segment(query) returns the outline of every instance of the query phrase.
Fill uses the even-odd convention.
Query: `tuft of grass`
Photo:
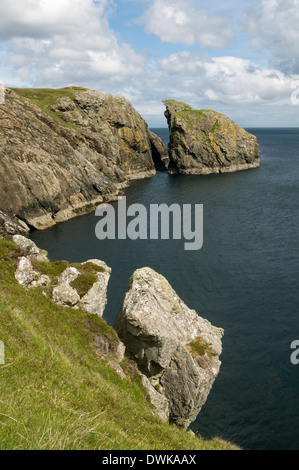
[[[91,289],[93,285],[97,280],[97,273],[101,272],[105,272],[104,268],[93,263],[80,264],[78,263],[74,263],[70,266],[77,268],[80,274],[70,285],[75,289],[76,289],[80,297],[82,297],[87,294],[87,292]]]
[[[79,309],[65,308],[54,303],[42,294],[42,289],[23,289],[14,278],[15,262],[20,253],[18,247],[11,242],[0,238],[0,339],[4,342],[6,363],[0,366],[0,449],[5,450],[186,450],[233,450],[237,447],[219,439],[206,441],[172,425],[164,423],[154,415],[134,365],[127,356],[121,364],[128,377],[122,380],[116,372],[110,369],[107,362],[97,354],[95,338],[102,337],[113,346],[118,340],[116,332],[100,317],[88,314]],[[51,268],[43,267],[49,273],[52,269],[60,271],[59,264]]]
[[[188,343],[186,347],[193,356],[203,356],[207,355],[209,358],[216,357],[217,355],[211,348],[209,344],[202,338],[198,337],[199,338],[195,338],[192,342]]]
[[[213,133],[214,134],[216,130],[220,129],[221,127],[221,126],[218,120],[216,120],[216,121],[213,125],[212,130],[211,128],[211,133]]]
[[[51,263],[47,262],[32,261],[33,267],[33,268],[39,272],[43,275],[47,275],[51,277],[51,278],[55,278],[61,275],[66,269],[69,265],[70,264],[66,261],[56,261]]]
[[[87,294],[87,293],[92,287],[97,280],[97,276],[94,274],[90,273],[86,273],[80,275],[70,284],[78,293],[80,297],[82,297]]]

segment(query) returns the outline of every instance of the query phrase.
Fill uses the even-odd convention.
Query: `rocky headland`
[[[34,90],[28,89],[6,90],[5,105],[0,106],[0,153],[1,157],[0,174],[0,232],[5,233],[13,231],[13,224],[16,228],[16,233],[25,233],[31,228],[44,229],[75,216],[92,211],[98,204],[116,199],[118,195],[132,180],[154,176],[157,170],[164,169],[168,158],[167,151],[160,138],[150,131],[146,122],[127,100],[121,96],[105,95],[97,91],[80,88],[67,88],[59,90]]]
[[[169,154],[170,161],[169,172],[174,174],[178,173],[187,175],[198,174],[225,173],[256,168],[260,165],[259,147],[257,138],[240,127],[226,116],[212,110],[194,110],[190,105],[173,100],[164,101],[166,108],[165,115],[167,119],[170,133]]]

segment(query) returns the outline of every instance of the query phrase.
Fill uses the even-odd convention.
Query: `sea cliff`
[[[169,172],[189,175],[196,174],[225,173],[256,168],[260,165],[259,147],[257,138],[243,129],[226,116],[212,110],[194,110],[190,105],[173,100],[166,100],[164,103],[166,107],[165,115],[168,122],[170,134],[169,155],[170,161]]]
[[[68,88],[59,90],[6,89],[5,105],[0,106],[0,210],[8,217],[12,217],[23,222],[23,229],[30,228],[44,229],[75,216],[89,212],[95,208],[98,204],[116,199],[119,193],[134,179],[150,177],[156,174],[157,169],[164,169],[167,158],[167,152],[161,140],[149,130],[146,122],[127,100],[121,96],[105,95],[97,91],[80,88]],[[5,226],[2,215],[0,227]]]

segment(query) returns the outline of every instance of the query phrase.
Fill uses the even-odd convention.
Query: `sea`
[[[299,341],[298,209],[299,205],[299,128],[259,128],[247,130],[257,136],[261,153],[261,166],[257,169],[222,175],[189,176],[158,173],[156,177],[134,182],[125,191],[127,205],[138,203],[148,208],[152,204],[176,204],[203,205],[203,245],[199,251],[185,251],[184,240],[99,240],[95,235],[95,228],[99,219],[94,212],[57,225],[45,231],[33,231],[30,238],[40,247],[48,250],[50,259],[80,262],[95,258],[104,260],[112,269],[108,292],[108,302],[104,315],[105,320],[113,326],[134,269],[149,266],[165,277],[187,305],[216,326],[224,329],[222,361],[220,372],[204,407],[191,427],[193,432],[207,439],[218,437],[232,442],[246,450],[299,450],[299,366],[291,361],[293,341]],[[168,129],[152,129],[167,145],[169,140]],[[116,212],[118,203],[113,203]]]

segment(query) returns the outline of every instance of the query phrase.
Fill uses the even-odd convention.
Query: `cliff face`
[[[194,110],[188,105],[172,100],[164,102],[166,109],[165,115],[168,122],[170,133],[169,156],[170,160],[169,173],[193,174],[225,173],[259,167],[260,162],[257,138],[240,127],[226,116],[211,110]]]
[[[97,91],[78,88],[68,88],[59,90],[7,90],[5,104],[0,106],[0,210],[7,216],[15,217],[32,227],[42,229],[75,216],[92,210],[97,204],[115,199],[122,188],[128,185],[130,180],[154,176],[157,168],[162,166],[166,150],[162,142],[149,131],[147,124],[127,100],[120,96],[105,95]]]
[[[221,363],[219,357],[222,351],[221,339],[223,335],[223,330],[212,326],[208,321],[202,318],[193,310],[189,309],[177,295],[165,278],[149,268],[144,268],[136,271],[131,279],[129,287],[116,321],[115,328],[127,351],[134,358],[140,370],[145,376],[143,382],[147,389],[153,404],[161,416],[182,427],[187,428],[195,419],[206,401],[213,384],[219,372]]]

